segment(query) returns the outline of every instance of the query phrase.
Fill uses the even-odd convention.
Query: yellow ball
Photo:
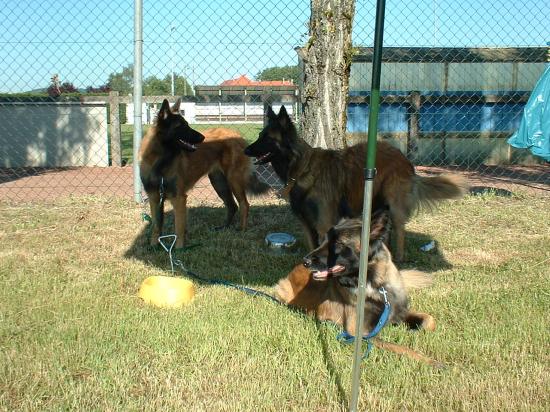
[[[139,291],[138,296],[148,303],[158,307],[177,308],[187,304],[191,302],[194,296],[195,292],[194,286],[192,282],[186,279],[166,276],[152,276],[145,279],[142,283]]]

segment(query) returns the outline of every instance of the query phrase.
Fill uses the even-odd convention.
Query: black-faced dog
[[[246,192],[260,193],[268,190],[269,186],[261,183],[257,178],[251,160],[243,154],[247,142],[236,132],[223,128],[208,129],[201,133],[191,128],[179,111],[180,99],[171,109],[169,103],[165,98],[157,117],[156,124],[147,131],[140,148],[140,172],[143,185],[149,199],[152,221],[151,244],[155,244],[162,230],[165,198],[170,200],[174,209],[176,240],[176,248],[184,246],[185,238],[187,193],[201,177],[207,174],[213,187],[226,206],[227,212],[225,226],[230,225],[237,210],[236,198],[239,205],[241,230],[246,228],[249,208]]]
[[[304,264],[296,266],[287,277],[279,281],[275,291],[276,295],[282,302],[298,308],[322,320],[329,320],[343,326],[350,335],[355,335],[356,323],[356,312],[361,234],[362,222],[358,219],[345,219],[329,230],[320,246],[304,257]],[[384,286],[391,309],[389,320],[393,324],[404,323],[411,329],[435,330],[436,322],[430,314],[410,311],[407,289],[427,287],[432,282],[427,274],[413,270],[398,270],[392,260],[391,254],[386,245],[391,225],[388,212],[381,209],[373,214],[370,232],[366,295],[363,330],[365,334],[372,330],[378,321],[384,308],[384,299],[379,290]],[[405,347],[380,340],[375,337],[374,342],[376,346],[409,356],[439,367],[439,363]]]
[[[270,107],[267,113],[268,123],[259,134],[258,139],[246,148],[245,154],[256,158],[256,163],[262,164],[270,162],[278,176],[286,185],[284,192],[294,213],[300,220],[304,227],[309,249],[314,249],[319,245],[323,235],[343,217],[358,217],[362,212],[364,189],[364,172],[367,144],[362,143],[340,150],[329,150],[318,148],[313,148],[299,136],[295,126],[283,106],[277,116]],[[446,175],[427,177],[417,175],[412,164],[398,149],[383,141],[379,141],[377,147],[376,165],[377,173],[374,180],[373,198],[376,205],[388,205],[395,233],[395,261],[401,261],[404,256],[404,226],[414,211],[421,205],[431,205],[441,200],[461,197],[465,193],[466,184],[462,177],[454,175]]]

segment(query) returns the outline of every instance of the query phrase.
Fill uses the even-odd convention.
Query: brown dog
[[[270,162],[279,177],[286,185],[284,192],[288,195],[291,208],[304,226],[309,249],[317,248],[322,236],[343,217],[359,217],[362,211],[364,192],[364,172],[366,153],[366,144],[359,144],[340,150],[328,150],[312,147],[298,136],[297,130],[283,106],[277,116],[270,107],[267,113],[268,123],[260,133],[258,139],[246,148],[246,155],[257,158],[256,163],[261,164]],[[424,177],[416,174],[413,166],[400,150],[383,141],[379,141],[377,146],[376,165],[377,173],[373,183],[373,199],[376,205],[388,205],[395,232],[395,261],[401,261],[404,257],[405,225],[415,210],[422,205],[430,206],[441,200],[461,197],[465,193],[466,185],[464,179],[459,176],[447,175]]]
[[[361,228],[361,221],[357,219],[345,219],[329,230],[322,244],[304,258],[304,264],[296,266],[276,287],[275,294],[282,302],[300,309],[320,320],[328,320],[340,325],[351,335],[356,335],[356,314]],[[411,311],[409,307],[407,289],[427,287],[432,281],[425,273],[412,270],[398,271],[385,244],[390,230],[388,211],[379,211],[373,214],[371,229],[367,274],[367,282],[363,330],[365,334],[372,330],[378,321],[384,308],[384,299],[379,290],[382,286],[386,291],[391,310],[389,320],[393,324],[404,323],[411,329],[435,330],[436,324],[434,318],[429,314]],[[374,343],[379,347],[410,356],[440,368],[441,364],[405,347],[385,342],[375,338]]]
[[[155,245],[162,230],[164,210],[164,200],[169,199],[173,205],[175,218],[176,248],[183,247],[185,242],[187,192],[192,188],[201,177],[207,174],[213,187],[224,203],[227,210],[227,216],[224,227],[230,225],[237,210],[236,197],[240,214],[240,225],[242,230],[246,229],[249,207],[246,192],[261,193],[270,188],[256,178],[251,160],[243,154],[246,142],[237,132],[223,128],[210,129],[200,133],[191,128],[179,111],[180,100],[171,108],[165,98],[158,114],[156,124],[150,128],[144,137],[140,150],[140,172],[143,185],[149,199],[152,221],[151,244]]]

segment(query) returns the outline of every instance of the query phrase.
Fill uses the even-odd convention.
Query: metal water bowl
[[[277,253],[284,253],[292,249],[296,242],[296,238],[288,233],[278,232],[268,234],[265,238],[265,242],[268,247],[273,251]]]

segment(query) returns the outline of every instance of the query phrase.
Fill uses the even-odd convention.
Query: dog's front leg
[[[313,228],[306,222],[302,221],[303,226],[306,237],[306,241],[308,249],[308,250],[312,250],[316,249],[319,245],[319,237],[317,231]]]
[[[186,217],[186,210],[187,194],[177,194],[175,198],[172,200],[174,211],[175,228],[175,232],[177,236],[175,247],[178,248],[182,248],[185,244]]]
[[[404,215],[398,211],[394,209],[390,209],[391,216],[393,229],[392,230],[392,240],[396,248],[392,249],[394,262],[402,262],[405,257],[405,227],[406,219]]]
[[[161,202],[160,194],[157,192],[151,192],[153,193],[148,193],[148,197],[150,206],[152,225],[151,230],[150,245],[154,247],[157,243],[162,230],[164,215],[164,201]]]

